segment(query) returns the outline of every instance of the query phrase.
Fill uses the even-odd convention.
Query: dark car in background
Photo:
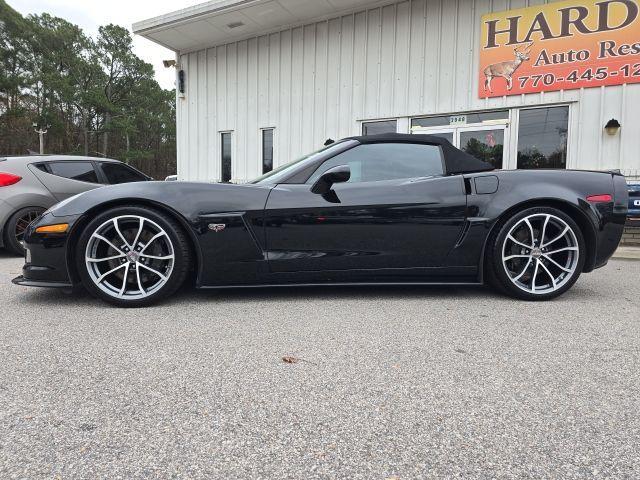
[[[640,181],[635,182],[630,182],[628,185],[629,198],[629,202],[627,220],[627,226],[634,227],[640,227]]]
[[[23,255],[22,238],[27,226],[48,208],[61,201],[76,194],[102,186],[152,180],[147,175],[123,163],[116,160],[74,156],[50,155],[37,155],[33,156],[20,156],[0,157],[0,247],[4,246],[8,250],[19,255]]]

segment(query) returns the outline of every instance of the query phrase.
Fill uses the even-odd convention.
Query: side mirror
[[[311,188],[311,192],[317,194],[325,194],[330,191],[333,184],[347,182],[350,178],[350,167],[347,165],[339,165],[328,170],[320,176]]]

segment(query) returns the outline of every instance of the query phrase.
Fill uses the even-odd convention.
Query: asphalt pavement
[[[156,308],[114,309],[88,296],[15,286],[9,280],[19,273],[22,260],[0,255],[0,478],[79,478],[370,479],[449,478],[640,478],[640,261],[612,260],[606,267],[581,278],[571,291],[553,302],[531,303],[508,299],[483,288],[440,287],[318,288],[184,292]]]

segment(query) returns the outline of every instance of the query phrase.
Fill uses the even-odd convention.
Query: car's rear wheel
[[[83,284],[88,291],[99,298],[118,306],[135,307],[150,305],[172,294],[183,284],[190,266],[191,258],[188,241],[181,227],[174,219],[156,210],[144,207],[117,207],[100,214],[85,227],[78,241],[76,255],[76,266]]]
[[[499,225],[489,244],[488,275],[489,281],[500,290],[514,297],[529,300],[545,300],[557,297],[568,290],[577,280],[582,271],[585,259],[585,244],[581,230],[572,218],[556,208],[537,207],[519,212]]]
[[[40,215],[44,212],[44,209],[39,207],[27,207],[21,209],[14,213],[6,223],[4,237],[5,248],[12,253],[20,256],[24,255],[24,248],[22,244],[23,238],[27,227],[32,222]]]

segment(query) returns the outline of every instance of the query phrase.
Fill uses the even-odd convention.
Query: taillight
[[[596,195],[591,195],[586,197],[586,200],[592,203],[598,203],[611,202],[613,199],[611,194],[598,194]]]
[[[20,176],[8,173],[0,172],[0,187],[2,187],[12,185],[18,182],[23,178]]]

